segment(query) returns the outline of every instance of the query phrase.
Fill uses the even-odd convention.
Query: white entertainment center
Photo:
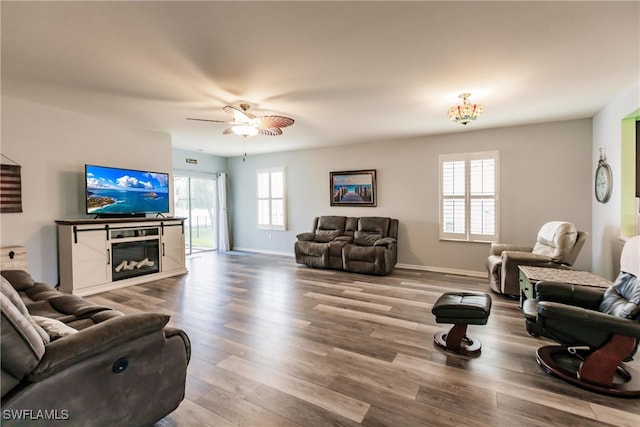
[[[185,259],[184,218],[153,218],[142,217],[136,218],[57,220],[58,238],[58,260],[61,291],[84,296],[187,273]]]

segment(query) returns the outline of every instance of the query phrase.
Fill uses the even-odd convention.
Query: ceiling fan
[[[247,112],[250,107],[250,104],[242,103],[239,109],[232,106],[225,106],[222,110],[234,117],[233,120],[216,120],[193,118],[187,118],[187,120],[192,120],[231,124],[232,126],[224,130],[223,134],[233,133],[245,137],[259,135],[274,136],[283,134],[281,128],[289,126],[293,124],[294,120],[290,118],[276,115],[256,116]]]

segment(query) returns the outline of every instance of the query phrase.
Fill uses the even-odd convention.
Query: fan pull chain
[[[243,139],[243,145],[244,151],[243,162],[246,162],[247,155],[246,151],[247,141],[247,136],[245,135]]]

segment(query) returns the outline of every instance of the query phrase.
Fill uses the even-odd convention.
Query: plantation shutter
[[[264,229],[281,230],[286,230],[285,177],[284,168],[258,169],[256,174],[257,180],[257,206],[258,228]]]
[[[465,153],[440,155],[440,239],[475,241],[496,241],[498,237],[498,196],[497,192],[498,184],[498,152],[484,152],[480,153]]]

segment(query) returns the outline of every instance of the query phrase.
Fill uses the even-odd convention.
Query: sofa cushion
[[[346,218],[342,216],[320,216],[317,220],[316,228],[314,231],[314,241],[322,243],[326,243],[343,234],[345,226],[345,222]]]
[[[357,217],[347,217],[345,227],[344,235],[352,237],[354,236],[356,230],[358,230],[358,226],[359,218]]]
[[[9,383],[13,384],[20,380],[37,367],[45,352],[45,341],[40,333],[28,314],[25,316],[20,306],[13,303],[21,298],[16,294],[11,296],[8,287],[15,291],[9,283],[2,280],[2,291],[0,295],[1,323],[0,327],[1,335],[1,362],[3,374],[15,378]],[[3,379],[2,396],[9,392],[11,388],[6,388]]]
[[[343,251],[348,259],[348,263],[357,263],[359,262],[369,264],[375,264],[378,260],[378,249],[371,247],[364,247],[353,245],[346,245]]]
[[[554,262],[563,262],[565,258],[569,255],[575,245],[578,235],[577,230],[574,224],[568,222],[558,221],[552,221],[543,225],[538,233],[536,243],[534,246],[532,253],[551,257]]]
[[[85,318],[77,318],[69,321],[63,322],[67,325],[77,330],[82,330],[95,325],[114,318],[124,316],[124,313],[117,310],[106,310],[97,312]]]
[[[640,319],[640,280],[633,275],[625,272],[621,272],[616,279],[613,285],[606,290],[599,307],[599,311],[624,318],[636,320]]]
[[[55,289],[50,285],[42,283],[37,283],[33,286],[28,288],[23,289],[20,293],[22,299],[28,307],[31,303],[39,301],[46,300],[59,296],[63,293]]]
[[[380,233],[382,237],[387,237],[389,229],[390,218],[386,217],[360,217],[358,224],[358,231],[365,232],[371,232]]]
[[[382,238],[382,233],[378,232],[367,232],[358,230],[355,233],[353,242],[358,245],[363,246],[373,246],[376,241]]]
[[[18,310],[22,315],[26,316],[30,315],[25,305],[17,291],[13,287],[9,281],[3,276],[1,278],[1,291],[3,296],[9,299],[9,300]]]
[[[33,316],[40,316],[58,320],[66,324],[82,319],[90,318],[96,313],[104,311],[115,311],[109,307],[99,305],[78,296],[66,294],[56,290],[48,284],[36,283],[35,285],[25,289],[20,293],[29,313]],[[97,322],[90,321],[91,326]]]
[[[1,273],[4,278],[6,278],[16,291],[21,291],[34,285],[35,282],[29,273],[23,270],[3,270]]]
[[[36,323],[30,314],[19,294],[7,280],[3,275],[2,279],[1,288],[2,295],[9,300],[22,316],[23,316],[33,325],[35,330],[46,345],[49,341],[49,337],[47,333],[40,327]]]
[[[340,235],[340,231],[336,230],[316,230],[314,239],[316,242],[325,243],[332,241],[332,240]]]
[[[316,228],[318,230],[329,230],[338,231],[338,235],[342,234],[345,228],[346,217],[342,216],[319,216]]]
[[[67,336],[71,335],[78,332],[77,330],[68,326],[64,323],[59,321],[58,320],[40,316],[32,316],[32,318],[35,322],[38,325],[46,331],[51,341]]]
[[[328,248],[329,246],[329,256],[332,257],[337,257],[342,258],[342,248],[349,243],[351,242],[347,241],[341,240],[336,240],[334,241],[329,243]]]

